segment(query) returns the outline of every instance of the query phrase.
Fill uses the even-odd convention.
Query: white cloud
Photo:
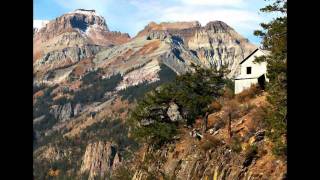
[[[189,5],[198,5],[215,6],[241,6],[245,5],[244,0],[180,0],[181,2],[181,3]]]
[[[237,27],[241,28],[246,29],[256,28],[259,23],[263,19],[256,14],[252,12],[242,10],[226,9],[198,9],[177,7],[173,7],[164,10],[163,15],[160,19],[162,20],[160,21],[184,21],[197,20],[203,25],[204,25],[210,21],[216,20],[220,20],[228,24],[233,27]]]
[[[68,9],[71,11],[75,10],[76,9],[82,8],[87,9],[92,9],[96,10],[97,13],[102,15],[105,13],[106,9],[106,6],[107,8],[110,1],[108,0],[55,0],[58,4],[66,9]]]

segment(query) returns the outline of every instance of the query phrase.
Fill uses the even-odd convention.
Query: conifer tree
[[[280,13],[281,15],[268,23],[261,23],[262,30],[258,30],[253,33],[257,36],[259,36],[263,39],[262,44],[263,49],[270,51],[270,55],[256,58],[256,62],[267,62],[267,76],[270,81],[267,86],[268,95],[267,99],[271,106],[267,111],[266,123],[268,127],[268,133],[271,138],[275,144],[274,153],[277,155],[281,155],[285,156],[286,148],[286,143],[285,136],[286,138],[287,116],[287,0],[275,0],[272,4],[265,7],[261,9],[262,12],[271,13]]]

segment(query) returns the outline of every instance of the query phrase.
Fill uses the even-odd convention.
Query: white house
[[[239,69],[240,74],[239,75],[235,77],[235,94],[237,94],[248,88],[253,84],[257,84],[264,89],[266,80],[267,82],[269,81],[267,77],[266,78],[267,68],[267,63],[265,62],[258,63],[254,63],[255,57],[258,57],[264,55],[268,55],[268,52],[258,48],[255,50],[243,60],[240,63],[240,71]]]

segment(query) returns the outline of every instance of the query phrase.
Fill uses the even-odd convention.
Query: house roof
[[[260,49],[258,48],[256,49],[244,59],[239,63],[241,64],[247,60],[249,58],[256,52]]]

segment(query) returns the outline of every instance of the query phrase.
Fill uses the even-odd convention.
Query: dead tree
[[[202,131],[204,133],[207,131],[208,119],[209,112],[206,112],[205,116],[203,118]]]
[[[235,118],[236,115],[239,111],[239,104],[238,102],[234,100],[230,100],[225,103],[223,108],[224,110],[227,121],[227,129],[228,135],[228,139],[231,143],[232,135],[232,129],[231,127],[232,119]]]
[[[229,112],[228,117],[228,130],[229,140],[231,141],[232,136],[231,127],[232,113]]]

